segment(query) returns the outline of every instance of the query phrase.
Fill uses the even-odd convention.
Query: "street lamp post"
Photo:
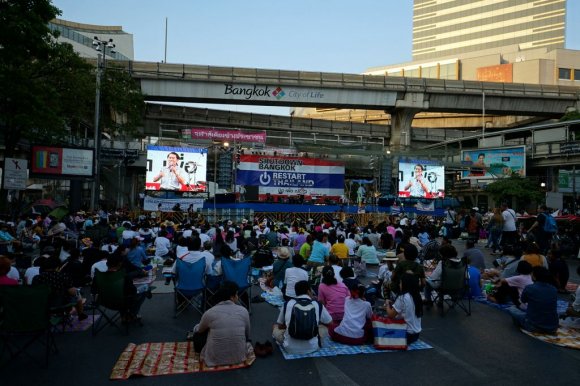
[[[113,43],[113,39],[105,40],[101,40],[96,36],[94,36],[93,45],[98,52],[97,57],[96,80],[95,108],[94,125],[94,149],[95,153],[94,157],[95,171],[91,204],[91,211],[97,210],[99,206],[100,188],[100,138],[101,134],[100,127],[100,95],[102,72],[105,67],[107,50],[109,50],[109,54],[115,54],[115,44]],[[103,54],[102,57],[100,51],[102,50]]]

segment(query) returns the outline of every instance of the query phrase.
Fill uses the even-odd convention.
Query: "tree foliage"
[[[486,190],[497,203],[504,201],[509,201],[514,198],[519,206],[525,207],[534,202],[539,202],[543,200],[544,194],[540,189],[537,181],[515,174],[507,178],[500,179],[486,186]]]
[[[5,0],[0,3],[0,86],[0,123],[3,127],[6,155],[11,157],[24,139],[31,143],[54,144],[64,142],[68,136],[82,137],[86,128],[93,126],[96,78],[94,66],[78,56],[71,45],[56,42],[57,33],[51,32],[48,23],[61,13],[49,0]],[[143,97],[135,83],[127,73],[120,71],[105,71],[101,88],[102,123],[103,131],[119,134],[126,132],[133,134],[141,121],[144,108]],[[113,119],[111,111],[124,119]]]

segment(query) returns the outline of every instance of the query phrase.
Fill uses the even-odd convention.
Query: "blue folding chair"
[[[176,317],[181,313],[191,306],[201,314],[203,314],[205,307],[204,293],[205,291],[205,284],[204,280],[206,267],[205,256],[194,263],[189,263],[179,259],[176,260],[176,272],[174,298],[174,317]]]
[[[251,313],[251,289],[252,285],[251,278],[251,268],[252,258],[250,256],[240,260],[235,260],[227,258],[222,258],[222,269],[224,281],[230,281],[234,282],[238,285],[239,289],[238,293],[241,304]]]

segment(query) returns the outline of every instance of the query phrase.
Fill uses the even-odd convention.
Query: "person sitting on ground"
[[[388,317],[398,319],[403,318],[406,323],[406,334],[407,346],[417,341],[422,330],[421,323],[423,312],[422,302],[420,292],[419,283],[416,276],[410,273],[404,273],[400,279],[399,295],[392,306],[390,300],[386,301],[385,306]]]
[[[325,266],[322,270],[322,275],[321,282],[318,288],[318,300],[322,305],[326,307],[334,322],[338,323],[342,320],[344,313],[345,300],[348,295],[349,297],[349,290],[342,281],[338,282],[335,272],[332,266]]]
[[[272,252],[269,246],[269,241],[265,235],[260,235],[259,240],[259,246],[253,256],[252,266],[256,268],[261,268],[265,266],[271,266],[274,261],[274,257]]]
[[[295,255],[292,259],[292,263],[293,267],[287,268],[285,272],[283,290],[285,298],[293,298],[297,296],[295,292],[295,284],[300,281],[305,280],[307,281],[309,277],[308,272],[301,267],[304,265],[304,261],[300,255]]]
[[[483,253],[480,249],[475,247],[475,242],[469,239],[466,243],[466,249],[463,255],[464,258],[468,258],[473,266],[479,269],[483,272],[486,268],[485,263],[485,259]]]
[[[566,311],[566,315],[571,317],[580,318],[580,286],[578,286],[574,295],[572,295],[572,301]],[[577,269],[577,273],[580,277],[580,266],[579,265]]]
[[[400,279],[404,273],[409,272],[413,273],[416,277],[421,287],[425,287],[425,272],[423,266],[417,262],[418,252],[417,248],[411,244],[405,244],[403,247],[403,252],[404,260],[398,262],[393,273],[391,283],[391,291],[394,293],[398,293],[400,289]]]
[[[516,253],[514,247],[510,245],[506,245],[504,249],[501,257],[493,261],[495,268],[487,270],[481,275],[484,280],[491,280],[495,282],[501,279],[518,275],[517,274],[517,263],[521,260],[515,255]]]
[[[308,261],[309,258],[312,250],[312,246],[314,242],[314,236],[310,234],[309,233],[306,237],[306,241],[301,246],[299,251],[299,255],[305,260],[303,261]]]
[[[220,286],[215,296],[218,303],[203,314],[199,323],[194,328],[194,350],[200,354],[200,360],[206,366],[219,366],[239,364],[245,361],[251,349],[250,336],[250,319],[247,309],[237,304],[238,300],[238,286],[235,282],[225,281]]]
[[[549,271],[553,281],[553,283],[556,287],[559,293],[563,293],[564,294],[568,293],[566,286],[568,282],[570,275],[569,269],[567,263],[562,257],[562,252],[557,249],[550,249],[548,255]]]
[[[46,259],[40,269],[40,273],[32,281],[32,285],[45,284],[51,288],[51,296],[50,303],[51,307],[55,308],[64,306],[68,304],[74,304],[79,322],[85,319],[89,316],[83,312],[84,304],[83,300],[73,283],[72,279],[65,273],[57,271],[61,264],[59,258],[55,256],[51,256],[50,258]]]
[[[155,248],[155,256],[160,257],[164,259],[171,256],[171,241],[167,237],[168,234],[166,230],[163,230],[158,233],[160,234],[155,238],[154,244]]]
[[[272,336],[288,353],[295,354],[308,354],[317,351],[321,345],[320,343],[327,333],[323,330],[332,322],[332,318],[325,307],[316,301],[312,300],[313,294],[308,281],[303,280],[296,283],[295,288],[296,294],[296,298],[288,300],[282,308],[273,329]]]
[[[348,247],[345,243],[345,238],[342,234],[337,237],[337,243],[333,244],[331,248],[330,253],[336,256],[340,259],[347,259],[349,254],[349,249]]]
[[[550,284],[551,278],[549,271],[542,266],[536,266],[532,270],[533,283],[525,287],[522,293],[521,298],[522,303],[528,304],[524,312],[518,305],[508,308],[515,325],[528,331],[533,332],[552,334],[556,333],[559,325],[559,320],[557,310],[557,291],[555,287]]]
[[[420,253],[419,252],[419,257],[420,261],[433,261],[439,259],[439,253],[440,245],[436,238],[436,230],[432,229],[428,240],[423,246]]]
[[[433,304],[432,297],[432,291],[439,288],[441,284],[443,269],[443,265],[450,261],[458,263],[462,260],[458,258],[458,253],[455,247],[451,245],[445,245],[440,248],[439,251],[440,258],[435,268],[429,277],[426,278],[426,282],[424,290],[425,303],[428,307]],[[441,305],[443,300],[444,299],[439,299]]]
[[[291,254],[289,247],[280,247],[278,253],[278,259],[274,262],[272,271],[273,279],[273,286],[281,288],[283,286],[285,275],[286,270],[293,267],[292,263],[289,259]]]
[[[28,285],[32,285],[33,278],[40,274],[40,268],[44,263],[44,261],[50,257],[50,253],[44,253],[32,261],[32,267],[27,268],[24,274],[24,284]]]
[[[356,279],[346,280],[348,291],[348,295],[345,300],[344,307],[344,315],[340,323],[333,318],[333,322],[328,329],[328,333],[332,340],[349,345],[360,345],[371,342],[373,338],[373,333],[371,321],[372,313],[372,307],[370,303],[364,299],[366,288]]]
[[[11,262],[8,258],[4,256],[0,256],[0,286],[15,286],[19,285],[19,284],[18,280],[16,280],[7,276],[7,275],[10,271],[11,266]]]
[[[501,304],[505,303],[510,300],[517,306],[519,306],[521,302],[521,295],[525,287],[533,283],[531,275],[532,271],[532,266],[527,262],[522,260],[518,262],[517,271],[518,275],[503,279],[495,287],[492,295],[488,295],[488,299],[489,301]]]
[[[140,237],[133,237],[129,242],[129,250],[127,255],[127,259],[129,263],[130,263],[134,266],[139,269],[143,269],[149,263],[149,259],[144,249],[140,244]]]
[[[313,243],[310,255],[307,261],[307,264],[312,267],[316,267],[324,265],[329,255],[329,250],[326,246],[324,242],[324,234],[320,232],[316,234],[315,242]]]
[[[542,266],[548,269],[548,262],[545,256],[542,255],[537,244],[533,242],[526,242],[523,246],[524,252],[521,259],[530,263],[532,267],[538,266]]]
[[[380,264],[377,255],[377,251],[375,247],[367,236],[363,237],[362,244],[357,248],[356,255],[362,259],[366,264],[376,265]]]
[[[343,267],[342,268],[341,262],[338,257],[334,255],[331,253],[329,256],[328,261],[328,265],[332,267],[334,271],[336,280],[339,282],[343,282],[342,277],[340,277],[340,273]]]
[[[470,259],[466,257],[466,262],[468,265],[468,272],[469,296],[471,299],[478,298],[482,296],[482,274],[479,268],[472,265]]]

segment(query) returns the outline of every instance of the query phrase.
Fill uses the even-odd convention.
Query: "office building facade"
[[[540,1],[518,0],[414,0],[413,23],[413,61],[446,57],[491,49],[502,51],[502,47],[518,45],[519,50],[523,50],[544,47],[550,50],[565,47],[566,0],[546,0]]]

